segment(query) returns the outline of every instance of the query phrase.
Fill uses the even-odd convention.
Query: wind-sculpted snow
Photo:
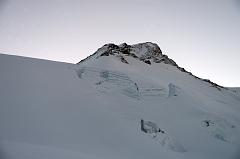
[[[76,71],[79,78],[86,81],[86,82],[90,82],[95,85],[97,90],[104,93],[110,93],[108,94],[116,93],[120,93],[129,97],[137,99],[140,99],[140,94],[134,82],[126,75],[122,73],[113,71],[99,69],[97,68],[84,67],[77,70]]]
[[[218,140],[222,140],[221,141],[230,143],[235,144],[239,146],[240,146],[240,138],[239,136],[240,132],[239,125],[236,125],[225,119],[221,117],[215,116],[214,118],[214,115],[210,115],[208,119],[202,121],[202,125],[204,129],[205,128],[209,135]]]
[[[115,93],[120,93],[131,98],[137,99],[139,100],[143,98],[147,99],[148,97],[152,97],[163,98],[167,96],[167,92],[166,88],[160,87],[159,86],[147,83],[138,83],[134,81],[127,75],[123,73],[114,71],[106,70],[101,69],[92,67],[83,67],[79,68],[75,68],[77,74],[79,78],[80,79],[84,81],[89,83],[89,82],[95,85],[97,90],[101,92],[110,94]],[[174,91],[176,87],[172,86],[170,91]]]
[[[168,86],[169,90],[168,97],[170,97],[177,96],[177,92],[176,92],[178,88],[173,84],[171,82]]]
[[[150,85],[149,84],[147,88],[146,86],[141,87],[141,95],[147,97],[145,98],[150,97],[155,97],[159,98],[162,97],[166,97],[167,93],[167,92],[166,88],[162,88],[158,86]]]
[[[185,148],[178,142],[172,137],[164,130],[163,130],[157,126],[157,124],[151,121],[144,121],[142,118],[141,121],[141,130],[152,138],[158,142],[164,147],[173,151],[184,153],[182,152],[186,152]]]

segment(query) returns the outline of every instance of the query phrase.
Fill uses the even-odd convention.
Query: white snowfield
[[[125,47],[125,43],[110,50],[107,45],[100,49],[95,54],[78,64],[71,64],[0,54],[0,159],[154,159],[158,158],[173,159],[240,159],[240,88],[225,88],[219,87],[190,75],[180,70],[168,59],[161,61],[164,57],[153,43],[133,44],[128,51],[123,53],[117,49]],[[149,59],[150,63],[145,61]]]

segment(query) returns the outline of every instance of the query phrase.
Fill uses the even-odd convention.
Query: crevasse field
[[[106,45],[90,57],[78,64],[71,64],[0,54],[0,159],[154,159],[158,158],[169,159],[240,159],[240,88],[223,88],[195,77],[179,69],[170,62],[162,61],[163,55],[155,50],[156,46],[150,43],[143,43],[129,46],[128,52],[124,52],[120,49],[127,47],[122,45],[114,47]],[[144,127],[147,131],[142,131],[141,118],[144,122]],[[145,61],[149,60],[150,64]]]

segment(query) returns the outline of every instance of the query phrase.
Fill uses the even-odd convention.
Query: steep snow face
[[[130,46],[126,44],[119,45],[107,44],[90,57],[76,65],[14,56],[0,55],[0,129],[0,159],[40,159],[44,158],[59,159],[69,158],[106,159],[134,158],[143,159],[150,158],[181,159],[210,159],[214,158],[223,159],[238,159],[240,154],[240,97],[239,88],[221,88],[207,81],[202,80],[191,75],[172,63],[161,61],[164,56],[157,45],[150,43],[145,43]],[[150,60],[150,65],[143,60]],[[153,59],[158,59],[162,62],[157,62]]]

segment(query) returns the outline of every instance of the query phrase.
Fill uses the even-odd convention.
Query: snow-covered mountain
[[[77,64],[71,64],[0,54],[0,159],[94,159],[144,159],[148,158],[181,159],[240,159],[240,89],[222,87],[208,80],[201,79],[182,68],[164,54],[156,44],[148,42],[133,45],[121,44],[122,45],[106,44],[92,55]]]

